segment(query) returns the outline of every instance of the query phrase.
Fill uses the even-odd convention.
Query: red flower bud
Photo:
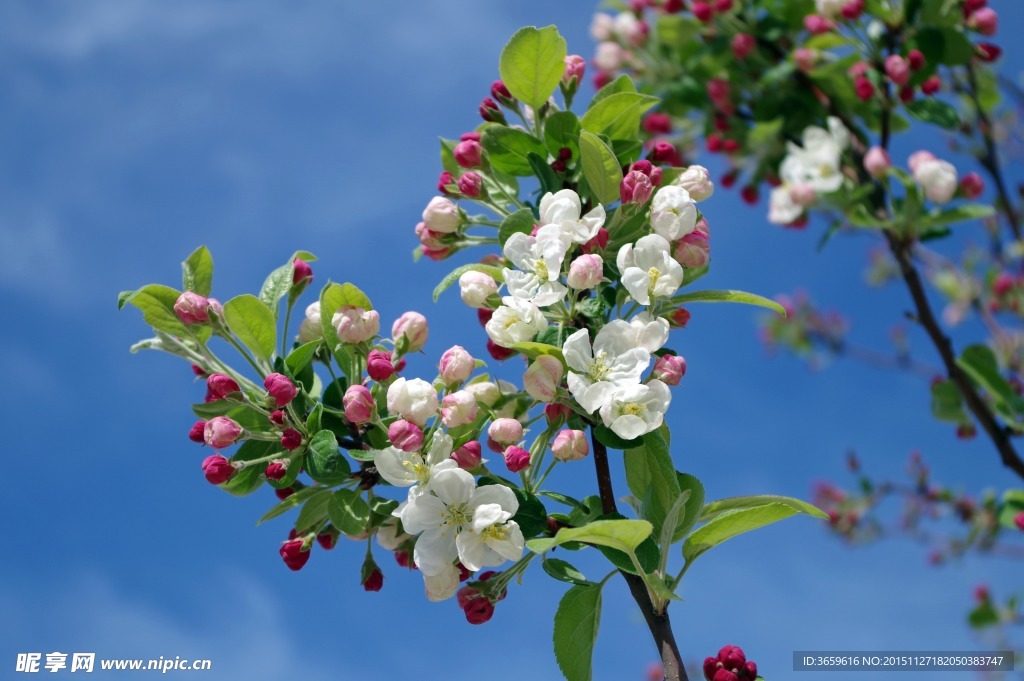
[[[454,148],[453,154],[456,161],[461,167],[469,169],[478,167],[480,165],[482,156],[482,147],[479,141],[473,140],[467,140],[459,142]]]
[[[1014,517],[1014,523],[1019,530],[1024,531],[1024,511],[1017,513]]]
[[[382,572],[378,568],[374,567],[372,571],[362,583],[364,590],[370,592],[376,592],[380,591],[383,585],[384,579]]]
[[[679,308],[673,312],[670,318],[670,322],[675,326],[679,328],[685,328],[691,317],[691,315],[686,308]]]
[[[296,257],[293,262],[293,285],[296,285],[306,280],[312,280],[313,274],[311,267],[308,263]]]
[[[189,432],[188,436],[191,441],[202,444],[205,443],[205,439],[204,435],[205,429],[205,421],[199,420],[194,423]]]
[[[302,436],[300,432],[292,428],[288,428],[281,433],[280,443],[283,448],[289,451],[295,450],[302,446]]]
[[[296,387],[289,378],[279,373],[270,373],[264,381],[264,386],[271,397],[275,400],[278,407],[283,407],[290,403],[295,397],[298,391]]]
[[[672,127],[671,117],[665,113],[657,112],[653,112],[644,117],[642,121],[642,128],[648,133],[653,135],[660,134],[670,134]]]
[[[283,426],[286,420],[285,413],[281,410],[275,410],[271,412],[269,419],[272,424],[278,426]]]
[[[192,364],[191,367],[195,375],[204,378],[207,376],[208,372],[203,368],[195,364]]]
[[[738,681],[739,677],[734,673],[725,669],[719,669],[712,678],[712,681]]]
[[[743,201],[749,205],[753,205],[757,203],[759,199],[759,193],[757,187],[754,185],[747,185],[741,189],[741,197]]]
[[[311,553],[308,549],[303,550],[303,542],[300,538],[285,542],[278,551],[288,568],[294,571],[301,570],[308,561]]]
[[[477,625],[485,623],[493,617],[494,611],[494,606],[486,597],[478,597],[470,600],[464,610],[467,621],[471,624]]]
[[[488,352],[495,360],[502,361],[511,357],[516,354],[515,350],[497,345],[493,340],[488,339],[486,347]]]
[[[210,396],[215,400],[222,400],[234,393],[240,392],[240,387],[233,379],[223,374],[216,373],[211,375],[207,379],[207,386]]]
[[[582,249],[585,254],[591,254],[597,251],[603,251],[607,246],[610,236],[609,232],[603,227],[600,227],[594,237],[582,245]]]
[[[233,476],[235,469],[227,459],[219,454],[208,456],[203,462],[201,467],[208,482],[215,485],[219,485],[226,482]]]
[[[505,450],[503,455],[505,460],[506,465],[510,472],[516,473],[522,471],[530,465],[530,452],[517,446],[512,445]]]
[[[437,188],[440,193],[450,196],[455,195],[453,188],[454,185],[456,185],[456,181],[453,175],[450,171],[445,170],[441,172],[437,184]]]
[[[914,49],[907,54],[907,60],[912,71],[917,71],[924,67],[926,63],[926,60],[923,54],[920,50]]]
[[[1002,55],[1002,49],[998,46],[991,43],[979,43],[977,46],[979,57],[983,62],[994,62]]]
[[[681,160],[677,150],[671,143],[661,141],[655,143],[649,156],[654,163],[665,164],[676,166],[680,165]]]
[[[371,350],[367,357],[367,373],[372,380],[380,382],[388,379],[395,373],[395,369],[392,363],[392,357],[390,353],[379,350]]]
[[[287,473],[287,460],[274,460],[265,468],[265,475],[268,480],[273,480],[277,481],[283,479]]]
[[[335,529],[329,527],[329,531],[317,535],[316,538],[317,543],[325,550],[332,550],[336,546],[338,537],[340,533]]]
[[[733,0],[716,0],[715,4],[715,8],[716,12],[723,13],[730,11],[733,7]]]
[[[962,196],[967,199],[975,199],[983,193],[984,189],[984,181],[979,174],[975,172],[971,172],[961,179],[959,189]]]
[[[276,498],[282,501],[290,496],[295,493],[295,490],[290,487],[285,488],[277,489],[274,490]]]
[[[728,669],[737,669],[741,668],[745,665],[746,661],[745,655],[742,649],[737,646],[727,645],[722,648],[718,653],[718,659],[722,662],[724,667]]]
[[[926,95],[933,95],[941,89],[942,82],[939,76],[935,75],[928,78],[921,85],[921,91]]]
[[[745,665],[745,669],[747,673],[747,677],[749,681],[753,681],[758,677],[757,670],[757,664],[751,661],[747,661]]]
[[[702,667],[704,675],[707,681],[712,681],[716,672],[722,667],[717,657],[707,657],[704,662]]]
[[[695,2],[691,8],[694,15],[698,20],[704,23],[708,23],[713,18],[714,12],[713,7],[709,4],[705,2]]]
[[[685,4],[684,0],[664,0],[664,3],[662,7],[663,12],[670,14],[678,13],[685,8]]]
[[[495,311],[487,308],[478,308],[477,313],[478,321],[481,326],[485,326],[490,320],[494,312]]]
[[[485,98],[481,103],[478,110],[480,115],[485,121],[505,124],[506,122],[504,115],[495,101],[489,98]]]
[[[463,174],[458,180],[458,186],[461,193],[469,198],[479,198],[484,192],[483,182],[481,177],[477,172],[470,171]]]
[[[871,80],[865,76],[861,75],[855,79],[855,89],[857,97],[863,101],[869,101],[874,95],[875,91],[875,87]]]
[[[482,448],[480,442],[474,440],[467,443],[457,449],[451,454],[450,458],[456,462],[460,468],[467,470],[472,470],[480,466],[482,462]]]
[[[756,48],[756,39],[752,34],[740,33],[732,37],[731,46],[734,56],[739,60],[745,60]]]
[[[505,84],[500,80],[493,82],[490,91],[491,97],[506,106],[515,106],[517,101],[510,92]]]
[[[544,408],[544,414],[549,423],[554,423],[562,420],[568,418],[570,411],[569,407],[567,405],[556,403],[547,403]]]
[[[739,142],[734,139],[730,138],[724,140],[723,145],[723,149],[725,153],[731,154],[735,153],[739,150],[740,146]]]
[[[854,21],[858,19],[865,9],[863,0],[852,0],[841,7],[840,13],[843,18],[850,21]]]

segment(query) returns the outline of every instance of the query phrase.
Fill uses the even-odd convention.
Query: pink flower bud
[[[300,432],[292,428],[288,428],[282,432],[280,439],[280,443],[283,448],[290,451],[297,449],[302,446],[302,436]]]
[[[959,189],[962,196],[967,199],[975,199],[983,193],[984,189],[984,181],[978,173],[973,172],[966,175],[961,179]]]
[[[380,382],[389,379],[396,371],[392,361],[391,353],[379,350],[371,350],[367,357],[367,374],[372,380]]]
[[[681,159],[677,150],[671,143],[663,141],[658,141],[652,148],[650,156],[653,162],[660,164],[666,164],[676,166],[680,164]]]
[[[492,83],[490,90],[491,97],[506,106],[514,106],[517,101],[502,80],[497,80]]]
[[[428,203],[421,216],[426,228],[433,232],[441,234],[448,234],[458,231],[463,222],[463,217],[457,205],[447,198],[441,197],[434,197]]]
[[[228,481],[233,476],[235,469],[229,460],[218,454],[207,457],[203,461],[201,467],[204,473],[206,480],[212,484],[219,485]]]
[[[541,402],[550,402],[554,400],[559,386],[564,375],[564,370],[561,360],[548,355],[540,355],[532,362],[524,374],[523,383],[526,392],[535,399]],[[584,257],[597,257],[595,256],[580,256]]]
[[[807,48],[798,48],[793,54],[795,64],[799,70],[805,73],[809,72],[815,68],[818,57],[817,51]]]
[[[670,321],[672,325],[678,328],[685,328],[691,318],[691,314],[684,308],[679,308],[673,312],[670,318]]]
[[[191,441],[196,443],[205,444],[205,421],[201,420],[197,420],[190,429],[188,436]]]
[[[216,373],[210,375],[207,379],[208,396],[212,400],[222,400],[235,393],[239,393],[240,389],[237,383],[231,378],[223,374]]]
[[[698,165],[691,165],[674,180],[673,184],[686,189],[692,199],[699,202],[707,199],[711,197],[714,191],[714,185],[710,177],[709,171],[705,167]]]
[[[364,590],[368,592],[379,592],[382,588],[384,581],[384,577],[379,568],[374,567],[370,573],[362,583]]]
[[[522,424],[518,420],[511,418],[498,418],[492,422],[488,430],[488,435],[498,443],[507,445],[517,443],[523,439],[524,432]]]
[[[480,443],[474,440],[467,443],[457,449],[451,454],[450,458],[456,462],[461,469],[468,470],[473,470],[479,467],[482,462],[482,448]]]
[[[479,412],[477,401],[473,394],[466,390],[459,390],[445,396],[442,400],[442,406],[441,415],[443,424],[449,428],[453,428],[471,423],[476,419]]]
[[[717,670],[712,678],[712,681],[739,681],[738,675],[728,670],[722,668]]]
[[[506,119],[500,108],[496,102],[489,98],[484,98],[481,103],[478,109],[478,113],[484,121],[502,124],[506,124]]]
[[[840,11],[841,16],[845,19],[850,21],[854,21],[858,19],[865,10],[864,0],[851,0],[843,5]]]
[[[304,542],[300,539],[294,539],[283,544],[279,551],[280,555],[288,568],[294,571],[301,570],[308,561],[310,556],[310,552],[308,548],[304,550]]]
[[[530,452],[514,445],[508,447],[504,453],[504,457],[506,465],[509,471],[513,473],[517,473],[527,468],[530,464]]]
[[[340,532],[332,527],[331,531],[321,533],[316,536],[317,543],[325,550],[331,550],[335,548]]]
[[[375,412],[376,406],[371,393],[365,386],[359,385],[348,386],[343,399],[343,405],[346,419],[353,424],[361,424],[369,422]]]
[[[271,397],[275,400],[278,407],[282,407],[288,404],[294,399],[298,392],[296,387],[289,378],[279,373],[273,373],[268,375],[264,381],[264,386]]]
[[[872,146],[864,156],[864,166],[869,175],[876,178],[884,178],[887,174],[892,165],[890,157],[887,151],[881,147],[877,146]]]
[[[574,259],[570,266],[567,282],[569,287],[578,290],[590,289],[598,285],[603,280],[603,259],[597,254],[583,254]]]
[[[712,681],[716,672],[722,667],[717,657],[707,657],[703,664],[703,672],[707,681]]]
[[[184,291],[177,299],[173,307],[174,311],[182,322],[186,325],[191,325],[201,323],[205,323],[209,321],[209,300],[205,297],[190,291]]]
[[[410,452],[417,451],[423,446],[424,436],[422,430],[419,426],[408,421],[400,419],[395,421],[389,426],[388,431],[389,438],[394,446],[403,451]]]
[[[313,273],[310,265],[302,259],[296,258],[293,261],[293,286],[307,280],[312,281]]]
[[[1024,511],[1017,513],[1014,517],[1014,523],[1019,530],[1024,531]]]
[[[474,271],[467,271],[460,276],[459,282],[461,298],[466,305],[475,308],[483,308],[486,304],[488,298],[497,293],[498,286],[494,279],[486,273]]]
[[[286,476],[287,472],[288,460],[274,460],[265,468],[265,477],[269,480],[279,481]]]
[[[686,372],[686,362],[683,357],[676,355],[664,355],[656,361],[653,371],[653,377],[670,386],[677,386]]]
[[[891,55],[885,59],[885,71],[889,78],[898,86],[904,86],[909,82],[911,71],[908,62],[902,57],[898,55]]]
[[[437,185],[437,190],[441,193],[449,196],[454,195],[456,187],[456,180],[453,174],[449,171],[445,170],[440,173]]]
[[[473,140],[466,140],[458,143],[454,148],[453,153],[455,160],[461,167],[469,169],[476,168],[481,164],[482,152],[483,148],[479,141]]]
[[[278,409],[271,412],[269,419],[272,424],[276,426],[282,426],[286,423],[286,419],[284,411]]]
[[[916,172],[920,166],[926,162],[935,160],[936,158],[930,151],[922,150],[912,154],[907,161],[912,174]]]
[[[731,46],[734,56],[739,60],[745,60],[756,48],[756,39],[752,34],[740,33],[734,36],[731,42]]]
[[[475,368],[475,360],[462,346],[456,345],[445,351],[440,358],[439,369],[441,377],[445,384],[450,386],[460,384],[467,380]]]
[[[488,339],[486,345],[487,350],[489,355],[497,361],[503,361],[517,354],[516,350],[497,345],[492,339]]]
[[[469,171],[459,177],[457,184],[460,192],[468,198],[480,198],[485,192],[482,178],[477,172]]]
[[[693,3],[691,9],[695,17],[702,23],[708,23],[713,18],[714,10],[711,4],[701,1]]]
[[[674,243],[673,258],[686,268],[702,267],[708,264],[710,260],[710,247],[708,235],[704,230],[695,229]]]
[[[568,418],[571,411],[567,405],[556,403],[550,403],[545,405],[544,410],[545,417],[549,423],[556,423]]]
[[[917,71],[924,67],[926,63],[926,60],[923,54],[920,50],[914,49],[907,54],[908,65],[912,71]]]
[[[583,80],[585,74],[586,62],[580,55],[569,55],[564,58],[565,69],[562,79],[562,83],[566,88],[575,89]]]
[[[752,661],[747,661],[744,667],[747,673],[747,679],[753,680],[757,678],[757,665]]]
[[[978,56],[983,62],[990,63],[998,60],[1002,53],[1002,49],[997,45],[990,43],[980,43],[976,46],[977,48]]]
[[[717,106],[724,102],[728,102],[730,98],[730,89],[729,82],[723,78],[712,78],[706,83],[706,88],[709,99]]]
[[[556,436],[552,446],[554,457],[560,461],[564,462],[580,460],[587,456],[590,450],[586,435],[583,431],[575,430],[563,429]]]
[[[230,418],[225,416],[217,416],[206,422],[204,429],[204,439],[207,445],[217,449],[228,447],[235,443],[242,433],[243,430],[239,424]]]
[[[427,319],[420,313],[413,311],[409,311],[402,314],[392,325],[392,336],[396,343],[404,335],[408,343],[407,352],[414,352],[422,349],[428,339],[428,326]]]
[[[799,206],[804,207],[810,206],[816,202],[817,198],[817,193],[813,186],[805,184],[798,184],[790,187],[789,191],[791,200]]]
[[[356,344],[368,341],[375,337],[380,329],[379,314],[374,310],[365,310],[359,307],[349,306],[344,306],[335,313],[332,319],[332,323],[338,337],[342,342]]]
[[[654,112],[645,116],[642,121],[642,128],[648,133],[653,135],[662,134],[669,134],[672,130],[672,124],[671,117],[667,114],[659,112]]]
[[[582,248],[583,252],[588,254],[593,253],[596,251],[603,251],[607,246],[610,236],[609,232],[603,227],[600,227],[593,238],[583,244]]]
[[[718,659],[722,662],[724,667],[728,669],[738,669],[744,667],[746,660],[745,655],[742,649],[737,646],[728,645],[719,650]]]
[[[921,91],[926,95],[933,95],[941,89],[941,80],[939,76],[931,76],[921,84]]]
[[[833,22],[822,16],[813,14],[804,17],[804,26],[807,31],[813,35],[823,34],[832,31],[834,27]]]
[[[716,12],[721,13],[725,13],[731,11],[734,5],[733,0],[715,0],[714,8]]]
[[[653,191],[653,186],[649,177],[641,172],[634,170],[627,173],[620,184],[620,198],[623,204],[633,204],[642,205],[648,201]]]
[[[874,95],[875,91],[875,87],[871,80],[865,76],[856,76],[854,84],[857,97],[863,101],[869,101]]]
[[[983,35],[988,36],[994,35],[997,31],[998,27],[998,14],[992,9],[988,7],[984,7],[971,14],[967,23],[968,27]]]

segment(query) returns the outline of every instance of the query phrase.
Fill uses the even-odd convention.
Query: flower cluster
[[[720,650],[716,656],[706,658],[703,664],[703,673],[707,681],[753,681],[758,678],[757,667],[756,663],[747,660],[744,651],[737,646],[727,645]]]

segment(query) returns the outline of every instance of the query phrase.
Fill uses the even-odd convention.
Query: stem
[[[639,576],[620,571],[624,578],[634,599],[639,606],[661,656],[666,681],[689,681],[672,629],[667,609],[660,613],[656,612],[645,583]],[[603,514],[617,513],[617,508],[611,478],[606,447],[596,437],[592,428],[592,445]]]

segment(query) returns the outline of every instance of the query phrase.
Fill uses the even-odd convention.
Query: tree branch
[[[656,613],[644,581],[638,576],[620,570],[636,603],[640,608],[661,656],[666,681],[689,681],[672,629],[667,609],[664,613]],[[611,478],[606,447],[597,438],[592,426],[591,431],[592,448],[603,514],[618,513]]]

